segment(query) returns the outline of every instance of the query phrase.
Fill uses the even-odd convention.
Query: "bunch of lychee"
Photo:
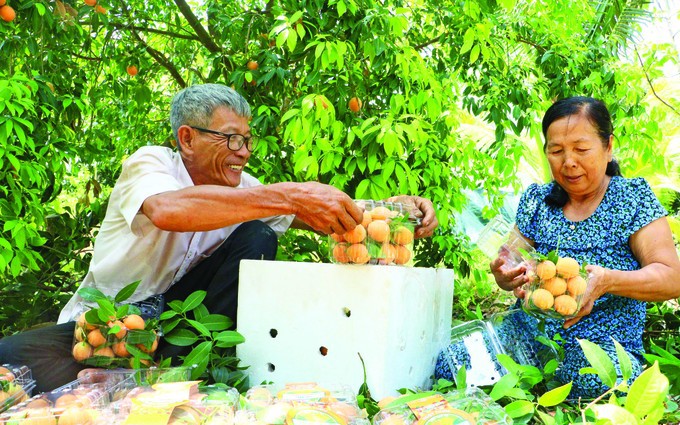
[[[365,264],[369,263],[389,265],[393,264],[404,265],[412,258],[412,245],[414,238],[414,227],[410,222],[400,219],[398,211],[394,211],[384,206],[376,206],[374,209],[363,211],[363,221],[352,230],[342,235],[334,234],[330,235],[331,260],[336,263],[349,264]]]
[[[580,301],[586,290],[587,285],[586,274],[582,272],[579,264],[575,259],[568,257],[563,257],[558,259],[556,263],[548,259],[543,260],[536,265],[532,282],[525,298],[525,308],[531,311],[550,312],[555,312],[564,317],[574,316],[580,307]]]
[[[79,362],[99,366],[121,366],[114,359],[125,359],[131,368],[132,364],[128,359],[136,353],[142,353],[140,361],[147,365],[157,348],[159,337],[155,329],[140,316],[136,314],[130,314],[120,319],[113,318],[105,325],[88,323],[84,312],[76,323],[74,334],[74,343],[72,354],[75,360]]]

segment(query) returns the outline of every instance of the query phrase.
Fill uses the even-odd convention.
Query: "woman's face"
[[[598,135],[597,130],[583,114],[578,114],[557,119],[548,127],[547,134],[546,154],[550,165],[553,177],[565,190],[571,198],[590,195],[602,188],[606,181],[605,176],[607,164],[612,158],[612,135],[606,147]]]

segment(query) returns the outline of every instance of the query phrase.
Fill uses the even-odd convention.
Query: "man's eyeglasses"
[[[247,137],[240,134],[230,134],[217,131],[194,126],[189,126],[192,128],[201,132],[217,135],[222,139],[227,142],[227,148],[233,151],[239,151],[245,143],[246,148],[249,152],[253,152],[257,144],[257,139],[253,137]]]

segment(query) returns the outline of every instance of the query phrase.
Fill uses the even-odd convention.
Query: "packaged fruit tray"
[[[493,260],[499,257],[503,258],[505,262],[500,268],[506,270],[514,268],[522,264],[526,264],[528,268],[534,268],[535,264],[534,260],[536,253],[533,247],[515,228],[515,224],[503,216],[499,215],[489,221],[479,235],[475,243],[477,247],[489,258]]]
[[[250,389],[243,398],[241,409],[236,414],[236,423],[243,425],[267,424],[280,425],[294,425],[302,423],[324,423],[330,425],[369,425],[365,412],[359,409],[355,396],[352,391],[345,387],[336,387],[332,388],[319,386],[315,383],[289,383],[282,389],[277,391],[271,386],[257,386]]]
[[[13,406],[26,400],[29,398],[35,386],[35,380],[32,379],[31,369],[24,365],[19,366],[8,364],[3,364],[0,368],[0,412],[4,412]]]
[[[329,235],[329,255],[332,262],[338,264],[370,264],[393,265],[412,265],[413,252],[414,230],[420,224],[420,220],[417,216],[417,210],[412,206],[399,203],[369,200],[355,200],[356,204],[363,210],[363,221],[352,230],[342,235],[334,234]]]
[[[575,317],[581,307],[582,300],[590,278],[585,269],[585,264],[581,265],[571,257],[559,257],[557,253],[553,251],[537,261],[535,269],[531,272],[531,281],[526,286],[525,290],[526,294],[522,305],[524,310],[528,313],[538,317],[547,317],[557,319],[566,319]]]
[[[381,409],[373,418],[373,425],[424,425],[447,424],[476,425],[509,425],[513,423],[503,408],[482,391],[475,388],[471,388],[464,390],[455,390],[445,393],[432,391],[405,395],[391,400],[380,400]]]

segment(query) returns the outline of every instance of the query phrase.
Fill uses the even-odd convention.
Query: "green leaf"
[[[177,329],[164,336],[164,339],[169,343],[176,346],[189,346],[193,344],[198,341],[198,336],[192,331],[188,329]]]
[[[638,418],[642,418],[663,404],[669,389],[669,382],[667,377],[660,372],[657,361],[652,366],[648,368],[639,375],[631,385],[624,407],[628,411]]]
[[[139,280],[128,285],[123,288],[116,294],[115,298],[115,302],[120,303],[130,298],[134,293],[139,285],[141,281]]]
[[[478,58],[480,53],[480,48],[479,44],[475,44],[472,48],[470,54],[470,58],[469,60],[470,64],[474,64]]]
[[[203,302],[207,294],[206,291],[200,290],[196,291],[189,295],[183,303],[180,311],[183,313],[193,309]]]
[[[496,401],[505,396],[510,389],[514,388],[517,383],[519,382],[519,378],[515,374],[509,373],[502,377],[493,387],[489,395],[494,401]]]
[[[620,425],[640,425],[635,417],[635,416],[622,407],[612,404],[602,404],[600,405],[594,405],[590,407],[597,419],[604,419],[609,420],[611,424]]]
[[[195,347],[184,359],[183,364],[185,366],[193,367],[191,375],[191,379],[197,379],[206,371],[213,345],[211,341],[205,341]]]
[[[204,325],[207,330],[214,331],[220,331],[225,330],[232,326],[233,322],[230,318],[225,315],[217,314],[211,314],[201,318],[200,323]]]
[[[171,310],[165,310],[160,316],[160,320],[167,320],[174,317],[179,314],[177,311]]]
[[[555,406],[561,403],[566,400],[571,390],[572,386],[572,381],[566,384],[551,390],[545,393],[539,397],[538,402],[540,406],[548,407]]]
[[[210,337],[210,331],[201,322],[194,320],[188,319],[187,322],[203,336],[206,337]]]
[[[219,342],[218,346],[225,348],[228,347],[232,347],[239,344],[245,342],[245,337],[236,331],[224,331],[219,333],[214,336],[215,341]]]
[[[86,301],[96,303],[100,299],[107,299],[106,295],[99,290],[94,288],[86,287],[81,287],[77,292],[80,297]]]
[[[611,388],[613,388],[616,384],[617,374],[614,364],[607,353],[600,347],[598,345],[584,339],[577,339],[588,361],[595,369],[598,376],[604,384]]]
[[[510,403],[504,407],[507,414],[512,418],[517,418],[534,413],[534,405],[530,401],[522,400],[518,400]]]
[[[628,382],[632,375],[632,363],[629,355],[626,351],[621,344],[612,338],[612,340],[615,345],[617,355],[619,363],[619,367],[623,378],[623,382]]]

